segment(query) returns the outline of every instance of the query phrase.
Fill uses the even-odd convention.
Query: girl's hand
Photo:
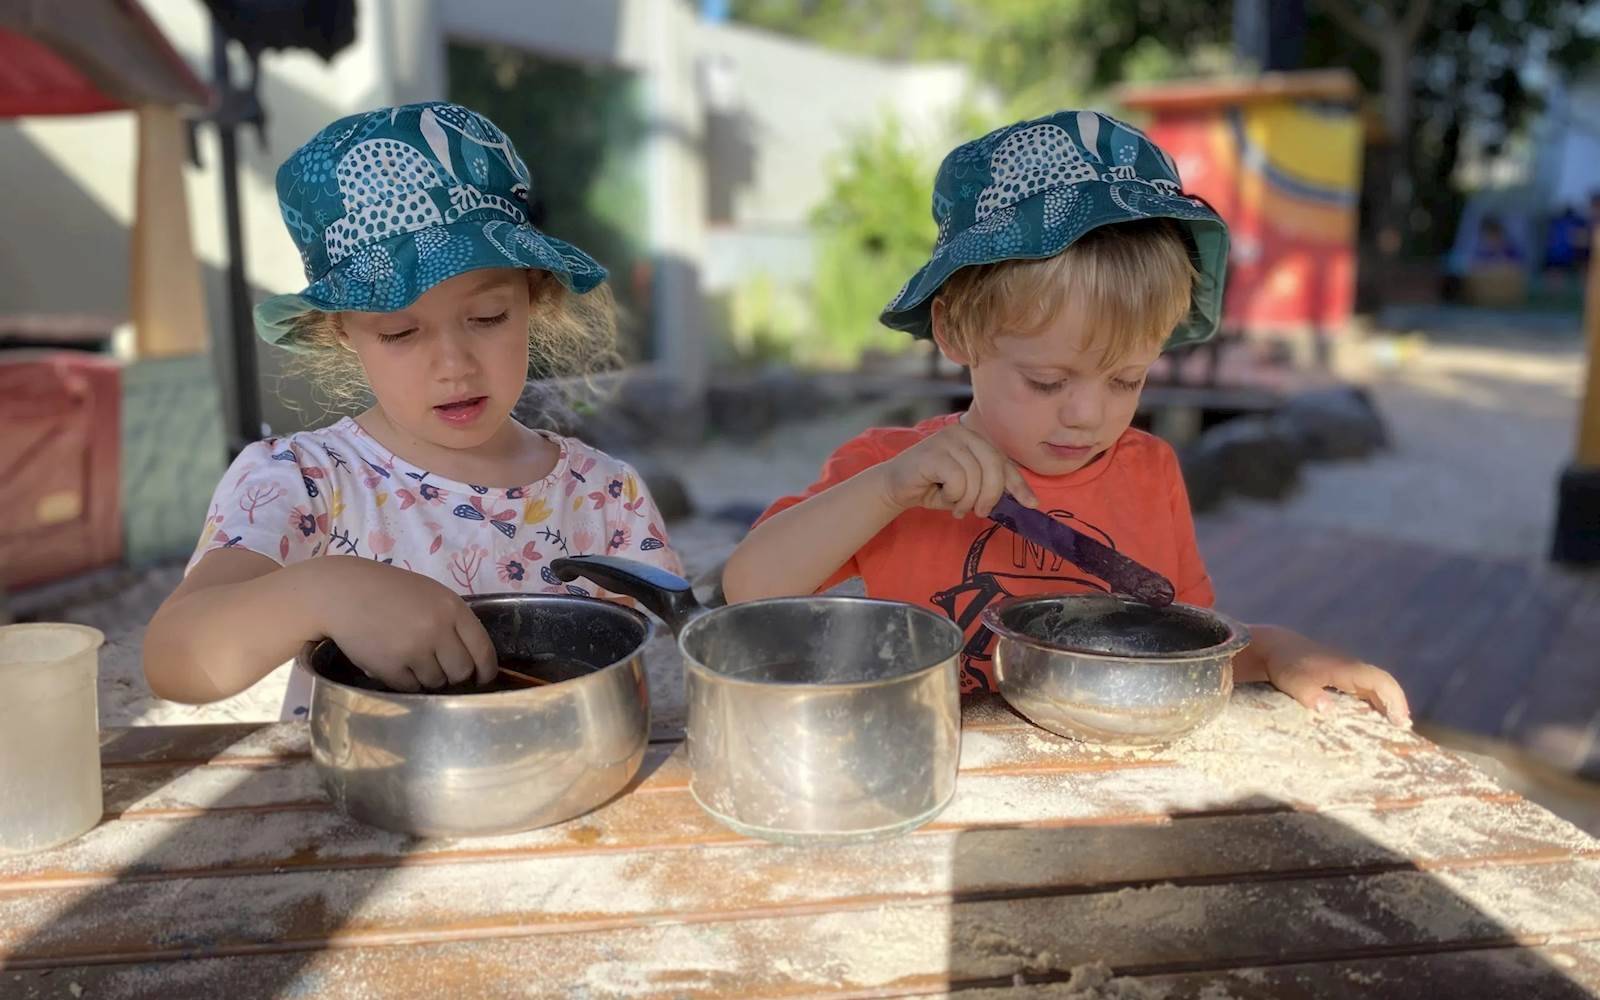
[[[971,513],[987,517],[1003,492],[1010,492],[1020,503],[1034,508],[1038,501],[1017,466],[984,438],[956,422],[880,465],[886,500],[892,507],[902,510],[917,507],[951,511],[956,518]]]
[[[1264,652],[1267,680],[1305,706],[1319,712],[1326,710],[1332,702],[1326,689],[1331,688],[1359,697],[1387,716],[1394,724],[1409,728],[1411,724],[1410,712],[1403,690],[1390,673],[1374,665],[1360,661],[1289,630],[1273,628]]]
[[[396,567],[352,557],[337,556],[316,560],[318,584],[326,593],[322,630],[358,668],[396,691],[412,692],[463,682],[475,676],[480,684],[488,683],[498,673],[498,658],[488,633],[462,599],[448,588],[428,577]]]

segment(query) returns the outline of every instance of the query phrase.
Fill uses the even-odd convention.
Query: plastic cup
[[[51,848],[80,836],[98,823],[103,812],[97,707],[98,652],[105,636],[94,628],[72,624],[36,623],[0,627],[0,853],[21,853]]]

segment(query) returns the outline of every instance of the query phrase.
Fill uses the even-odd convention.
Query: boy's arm
[[[738,547],[723,571],[723,589],[730,602],[812,593],[902,512],[914,507],[951,512],[954,517],[986,516],[1007,489],[1024,505],[1036,508],[1038,500],[1017,467],[982,437],[959,423],[953,423],[887,458],[859,439],[832,456],[822,481],[836,484],[785,510],[760,523]]]
[[[875,465],[761,522],[738,546],[723,570],[722,585],[730,604],[768,597],[812,594],[904,509],[890,500],[883,465]]]
[[[1409,710],[1403,690],[1392,675],[1378,667],[1354,659],[1286,628],[1268,625],[1250,625],[1252,643],[1238,654],[1232,667],[1236,683],[1269,682],[1310,709],[1322,711],[1330,701],[1325,689],[1330,687],[1361,697],[1398,724],[1410,726]],[[1166,452],[1172,514],[1177,529],[1179,601],[1207,607],[1214,603],[1214,592],[1197,545],[1186,488],[1176,458],[1169,448]]]
[[[1240,683],[1263,681],[1269,682],[1307,707],[1321,712],[1330,701],[1325,689],[1332,688],[1360,697],[1396,724],[1409,727],[1411,722],[1409,707],[1402,688],[1392,675],[1377,666],[1360,661],[1287,628],[1268,625],[1250,625],[1252,643],[1239,653],[1234,662],[1234,680]]]

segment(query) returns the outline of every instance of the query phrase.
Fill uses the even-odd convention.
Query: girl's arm
[[[145,676],[156,695],[179,702],[206,703],[238,694],[296,655],[305,642],[332,637],[355,664],[396,690],[413,690],[464,680],[475,675],[484,683],[498,671],[492,642],[469,608],[448,588],[419,574],[355,557],[320,557],[282,567],[256,552],[219,548],[204,556],[153,617],[143,644]]]

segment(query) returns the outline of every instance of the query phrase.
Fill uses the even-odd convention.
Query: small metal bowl
[[[1144,745],[1170,742],[1200,727],[1222,712],[1231,693],[1233,657],[1251,641],[1247,630],[1238,622],[1207,609],[1177,603],[1158,609],[1130,599],[1100,594],[1015,598],[985,610],[983,623],[998,636],[993,659],[1000,691],[1010,705],[1037,726],[1066,737],[1103,744]]]
[[[304,647],[297,664],[316,677],[309,716],[313,760],[332,802],[350,817],[378,827],[414,836],[459,837],[509,833],[561,822],[591,810],[620,793],[640,770],[649,735],[649,705],[642,651],[654,628],[639,612],[603,601],[577,596],[504,594],[467,597],[466,602],[486,627],[501,659],[544,665],[524,667],[552,683],[521,689],[404,693],[390,691],[365,676],[327,639]]]

